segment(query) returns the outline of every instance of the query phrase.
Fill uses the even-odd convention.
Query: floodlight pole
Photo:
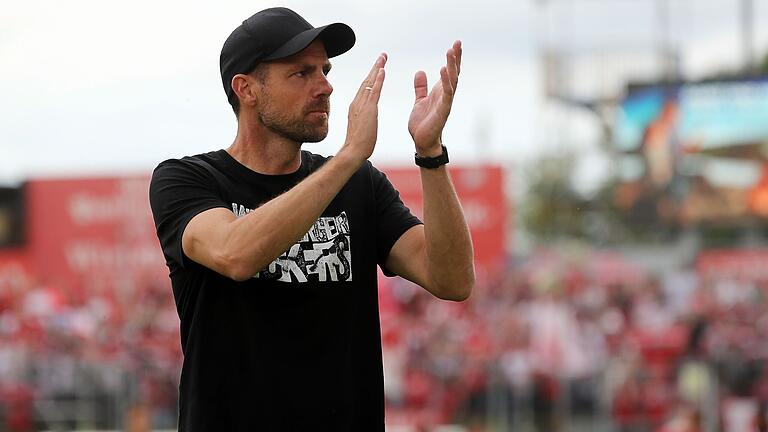
[[[669,0],[657,0],[657,15],[659,26],[659,38],[658,43],[659,55],[659,59],[663,81],[672,81],[677,78],[677,68],[673,57],[671,45],[670,13],[669,10]]]
[[[755,62],[754,64],[753,29],[753,20],[752,16],[753,8],[753,0],[741,0],[741,18],[742,40],[742,47],[744,58],[744,67],[745,71],[750,72],[754,70]]]

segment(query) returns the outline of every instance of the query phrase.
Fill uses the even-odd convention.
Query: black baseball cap
[[[230,104],[237,99],[231,85],[231,80],[237,74],[248,74],[261,62],[285,58],[300,52],[318,38],[322,40],[329,58],[340,55],[352,48],[355,42],[355,34],[347,24],[335,23],[320,27],[314,27],[297,13],[285,7],[275,7],[258,12],[246,20],[232,32],[223,45],[220,57],[220,67],[222,82]]]

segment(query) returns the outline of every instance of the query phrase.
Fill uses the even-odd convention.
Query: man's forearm
[[[288,249],[307,232],[348,180],[361,165],[360,160],[341,151],[333,158],[325,163],[323,167],[286,192],[262,205],[245,216],[231,222],[222,246],[231,260],[235,279],[246,279],[257,273]]]
[[[445,166],[434,169],[420,169],[423,192],[424,222],[425,242],[428,272],[433,293],[441,298],[464,299],[468,297],[474,284],[473,246],[468,228],[457,196]]]

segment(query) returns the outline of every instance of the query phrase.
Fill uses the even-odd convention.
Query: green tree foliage
[[[594,193],[589,196],[584,196],[574,189],[572,178],[578,158],[573,154],[545,156],[529,166],[525,173],[527,188],[522,204],[521,216],[523,226],[535,241],[542,243],[548,243],[571,240],[579,240],[588,242],[593,245],[615,245],[631,243],[654,243],[668,239],[673,233],[674,227],[663,226],[653,221],[639,220],[619,210],[615,204],[616,179],[610,178]]]
[[[766,53],[766,54],[763,58],[763,60],[760,66],[760,72],[763,74],[768,74],[768,53]]]
[[[528,187],[523,203],[522,222],[528,232],[539,241],[567,238],[584,238],[584,207],[586,203],[572,187],[571,180],[574,168],[574,158],[569,155],[555,157],[545,157],[530,165],[527,169],[525,174]]]

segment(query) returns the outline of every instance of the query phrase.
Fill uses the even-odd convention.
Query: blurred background
[[[390,54],[380,108],[380,136],[372,161],[386,172],[414,213],[421,214],[421,192],[406,123],[413,97],[412,74],[422,68],[434,82],[446,50],[456,38],[465,43],[461,82],[444,140],[451,151],[450,167],[475,243],[478,285],[468,302],[444,303],[401,279],[379,278],[388,431],[494,431],[747,432],[768,431],[768,25],[768,2],[761,0],[507,0],[388,2],[288,0],[284,2],[317,26],[341,20],[356,29],[357,47],[334,61],[331,131],[327,140],[306,149],[332,155],[344,141],[346,107],[379,52]],[[176,309],[147,202],[148,175],[161,160],[228,147],[235,135],[235,121],[221,88],[217,60],[222,42],[243,19],[275,2],[115,2],[34,0],[4,3],[0,11],[0,431],[175,431],[181,358]]]

